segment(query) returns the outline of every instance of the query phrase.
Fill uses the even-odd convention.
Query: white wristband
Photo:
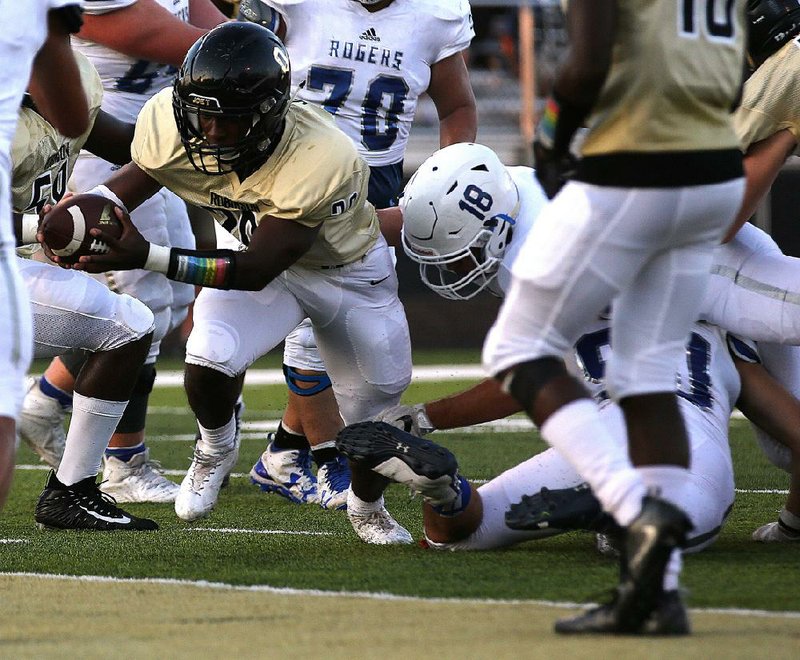
[[[21,217],[21,230],[20,243],[24,245],[35,243],[37,242],[36,236],[39,224],[39,216],[35,214],[23,214]]]
[[[85,194],[91,194],[100,195],[112,201],[128,213],[128,209],[118,196],[106,186],[101,184],[94,187],[86,191]]]
[[[143,269],[165,274],[168,272],[170,261],[171,248],[150,243],[148,255],[145,263]]]

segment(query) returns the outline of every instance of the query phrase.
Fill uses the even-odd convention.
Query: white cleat
[[[181,484],[179,492],[175,500],[175,511],[180,520],[191,521],[207,516],[214,507],[224,480],[234,467],[238,459],[239,445],[238,440],[226,451],[211,453],[201,439],[195,446],[193,459],[188,471]]]
[[[800,532],[794,531],[777,521],[763,525],[752,533],[752,539],[761,542],[795,542],[800,541]]]
[[[149,448],[136,455],[126,462],[113,457],[103,457],[103,475],[100,489],[107,494],[113,496],[117,502],[141,502],[170,503],[175,501],[180,488],[178,484],[166,478],[160,471],[160,465],[157,461],[149,459]]]
[[[58,468],[64,451],[66,436],[64,428],[65,411],[58,401],[42,393],[39,387],[39,378],[29,377],[26,382],[27,390],[17,424],[17,430],[20,437],[38,454],[42,461],[46,463],[54,469]]]
[[[348,497],[347,514],[354,530],[361,540],[368,544],[385,545],[408,544],[413,542],[411,534],[394,519],[386,509],[381,498],[379,509],[372,511],[355,511],[361,507],[354,505],[354,495],[348,490]]]
[[[347,505],[348,492],[350,487],[351,475],[346,457],[340,455],[336,459],[327,462],[320,466],[317,475],[317,493],[320,506],[325,509],[345,509]]]

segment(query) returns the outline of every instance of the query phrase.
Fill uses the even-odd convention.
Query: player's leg
[[[510,391],[532,417],[549,443],[556,448],[588,483],[607,511],[632,535],[633,525],[641,525],[646,484],[600,417],[598,410],[579,384],[568,377],[563,363],[554,356],[563,355],[603,307],[634,281],[657,247],[672,237],[667,210],[675,207],[670,194],[596,187],[570,182],[540,215],[514,266],[514,281],[484,348],[485,360],[494,373],[504,375]],[[572,626],[599,631],[639,630],[656,605],[652,597],[658,590],[639,598],[641,578],[647,572],[647,583],[660,580],[658,561],[655,570],[630,571],[630,564],[623,559],[626,589],[614,603],[594,610],[586,617],[558,623],[557,631],[572,632]],[[650,503],[647,522],[667,528],[660,520],[663,502]],[[634,556],[661,559],[660,553],[648,551]],[[619,313],[615,302],[614,317]]]
[[[186,390],[189,404],[197,418],[200,436],[195,446],[193,459],[175,502],[176,513],[182,520],[193,520],[207,515],[216,503],[223,480],[237,462],[239,443],[234,412],[245,371],[255,360],[276,346],[302,319],[304,314],[293,295],[287,290],[282,280],[275,280],[259,292],[227,291],[206,288],[198,295],[194,309],[194,325],[186,346]]]
[[[161,340],[185,312],[185,303],[178,306],[173,297],[174,285],[161,274],[138,269],[129,271],[112,271],[95,277],[117,292],[126,293],[143,302],[155,315],[155,327],[151,347],[144,365],[136,374],[136,384],[129,404],[110,442],[104,459],[103,470],[104,487],[120,501],[141,501],[172,502],[177,494],[176,486],[158,471],[156,462],[150,460],[145,440],[146,411],[155,376],[156,361],[160,351]],[[184,236],[189,225],[185,207],[172,193],[162,190],[135,209],[130,219],[146,239],[156,244],[169,245],[174,233],[184,242],[192,240]],[[111,164],[90,154],[84,154],[78,159],[69,185],[78,190],[85,190],[107,179],[115,169]],[[65,360],[75,360],[69,367],[74,375],[82,368],[78,360],[68,356]],[[172,318],[173,307],[178,310],[176,319]],[[178,290],[185,299],[185,290]]]
[[[18,271],[8,198],[9,183],[6,167],[0,167],[0,223],[0,510],[5,503],[12,481],[16,449],[16,419],[20,412],[24,390],[24,378],[30,363],[32,351],[32,324],[27,292]]]
[[[708,286],[701,308],[701,318],[740,336],[756,341],[796,345],[800,343],[800,259],[784,255],[774,240],[761,230],[747,223],[730,242],[715,248]]]
[[[343,425],[330,379],[325,371],[325,366],[319,354],[310,321],[306,318],[285,340],[283,368],[288,388],[288,403],[276,433],[270,435],[270,442],[251,471],[251,480],[264,491],[278,493],[297,503],[318,502],[325,508],[341,508],[345,507],[350,478],[349,468],[344,460],[340,460],[332,439]],[[311,470],[311,457],[320,469],[316,477]],[[318,476],[322,476],[322,493],[319,486]]]
[[[67,271],[37,262],[25,261],[21,267],[30,294],[34,320],[34,345],[38,356],[51,356],[70,347],[91,352],[75,384],[72,400],[72,418],[57,472],[51,472],[46,486],[37,504],[35,518],[40,527],[64,529],[157,529],[152,521],[132,517],[101,496],[95,481],[104,450],[129,400],[133,382],[126,374],[139,369],[149,348],[154,316],[143,304],[128,296],[115,294],[91,278],[74,271]]]
[[[639,222],[630,209],[636,204],[622,191],[612,191],[570,182],[539,216],[515,263],[512,284],[484,346],[484,361],[494,374],[505,374],[506,386],[529,414],[547,442],[557,449],[589,484],[604,506],[621,524],[630,522],[638,513],[645,490],[640,477],[632,468],[626,452],[602,419],[596,405],[583,385],[569,373],[560,357],[570,352],[575,341],[598,316],[620,289],[632,279],[647,257],[646,244],[638,245],[636,250],[615,246],[610,237],[626,235],[629,226]]]
[[[368,420],[387,407],[395,405],[410,381],[411,371],[410,339],[404,310],[397,296],[397,278],[388,248],[382,237],[362,260],[336,271],[321,271],[319,281],[304,290],[303,299],[312,322],[319,349],[329,373],[343,419],[347,423]],[[348,515],[353,522],[354,516],[389,519],[382,502],[383,484],[375,485],[372,474],[359,475],[354,471],[347,503]],[[297,287],[304,286],[303,281],[297,281]],[[398,524],[391,519],[392,528]]]

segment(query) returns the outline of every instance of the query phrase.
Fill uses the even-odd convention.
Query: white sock
[[[676,548],[672,553],[665,572],[663,584],[664,591],[673,591],[679,589],[679,578],[682,567],[682,551]]]
[[[235,417],[233,414],[227,424],[215,429],[207,429],[198,423],[201,438],[200,442],[204,445],[206,450],[211,453],[221,453],[229,451],[235,445],[236,428]]]
[[[688,515],[686,504],[686,496],[687,486],[692,477],[691,472],[686,468],[673,465],[650,465],[636,467],[650,493],[673,504],[684,511]],[[682,553],[681,549],[675,549],[672,554],[665,573],[663,586],[665,590],[676,590],[679,585],[679,577],[682,567]]]
[[[88,477],[95,477],[100,469],[103,455],[113,433],[126,408],[128,401],[110,401],[84,396],[74,391],[72,417],[67,434],[64,453],[56,475],[60,482],[68,486]]]
[[[686,512],[686,494],[689,483],[692,478],[691,472],[686,468],[674,465],[648,465],[636,467],[648,492],[675,505]]]
[[[626,526],[640,513],[642,499],[646,492],[642,478],[630,463],[625,438],[614,438],[605,424],[595,403],[589,399],[579,399],[562,407],[549,417],[539,430],[546,441],[557,450],[588,483],[606,511],[614,516],[620,525]]]
[[[379,499],[374,502],[368,502],[363,500],[356,496],[351,488],[349,488],[347,498],[347,510],[348,514],[360,516],[365,516],[383,509],[384,505],[384,498],[382,494]]]

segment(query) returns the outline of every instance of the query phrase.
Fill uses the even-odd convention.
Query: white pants
[[[26,290],[18,271],[10,204],[10,162],[4,154],[0,153],[0,417],[16,418],[20,410],[25,390],[24,381],[31,360],[32,348],[32,326],[31,313]]]
[[[155,319],[154,335],[147,361],[154,362],[159,352],[161,339],[185,318],[194,296],[194,287],[188,284],[170,282],[163,274],[140,269],[121,271],[112,271],[94,276],[100,281],[105,283],[114,291],[128,294],[141,301],[153,312]],[[157,245],[194,248],[195,242],[185,205],[174,193],[163,188],[130,213],[132,222],[147,240]],[[118,167],[83,151],[75,165],[69,184],[71,190],[78,192],[86,190],[107,180]]]
[[[410,340],[404,309],[397,296],[397,280],[389,250],[382,237],[361,260],[340,268],[322,269],[291,267],[259,292],[203,289],[197,298],[194,310],[194,326],[187,343],[186,363],[209,367],[232,377],[242,373],[258,358],[276,346],[306,317],[310,318],[322,358],[333,383],[333,388],[344,420],[347,424],[370,418],[386,407],[396,404],[410,380],[411,370]]]
[[[547,356],[563,356],[593,319],[613,300],[612,338],[614,352],[607,366],[607,387],[614,398],[646,393],[675,391],[675,366],[681,358],[691,324],[696,320],[707,284],[713,249],[739,209],[744,187],[743,178],[721,184],[662,189],[649,188],[633,189],[596,186],[570,181],[538,217],[514,263],[511,288],[484,345],[484,364],[495,374],[523,362]]]
[[[727,429],[723,430],[710,423],[710,417],[688,402],[680,398],[680,406],[686,422],[691,448],[691,480],[678,505],[686,512],[694,525],[685,552],[696,552],[709,546],[716,539],[734,499],[734,484],[732,463],[727,436]],[[510,469],[478,488],[483,506],[483,518],[477,530],[467,538],[454,544],[428,542],[432,548],[452,550],[484,550],[504,547],[520,542],[553,535],[551,531],[519,531],[509,529],[505,524],[505,512],[525,495],[537,494],[543,486],[552,489],[572,487],[584,481],[554,449],[549,449]],[[614,432],[614,437],[626,442],[625,426],[621,411],[616,404],[607,404],[600,413]]]
[[[714,252],[709,284],[699,317],[742,337],[761,342],[800,344],[800,259],[784,255],[771,237],[748,222],[729,243],[717,247]]]
[[[94,352],[112,350],[141,338],[153,330],[154,314],[141,302],[126,294],[117,294],[85,273],[27,259],[17,258],[17,263],[30,298],[34,324],[34,351],[37,358],[57,356],[70,349],[81,349]]]

